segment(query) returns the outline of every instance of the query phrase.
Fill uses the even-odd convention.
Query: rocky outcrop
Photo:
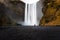
[[[43,4],[44,4],[44,6],[42,10],[43,14],[43,16],[41,20],[40,19],[40,24],[38,25],[47,26],[55,26],[60,25],[60,0],[45,0]]]
[[[0,25],[5,26],[5,25],[16,25],[16,23],[15,22],[12,22],[12,20],[8,17],[11,16],[12,18],[13,16],[17,19],[17,18],[21,18],[21,20],[24,20],[22,19],[24,15],[24,5],[25,5],[24,3],[18,0],[16,1],[16,0],[0,0]],[[13,15],[11,15],[11,12]],[[13,12],[13,13],[12,12]]]

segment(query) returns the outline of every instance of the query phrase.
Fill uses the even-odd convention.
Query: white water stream
[[[35,3],[31,4],[25,4],[25,24],[28,25],[37,25],[37,16],[36,5],[38,3]]]
[[[38,20],[37,16],[38,18],[37,13],[37,5],[38,1],[41,1],[39,0],[20,0],[25,3],[25,9],[24,22],[22,24],[26,26],[28,25],[29,26],[34,26],[34,25],[38,26]]]
[[[27,26],[31,25],[30,26],[38,25],[37,22],[37,2],[40,0],[20,0],[25,3],[25,16],[24,14],[25,17],[23,25],[29,25]]]

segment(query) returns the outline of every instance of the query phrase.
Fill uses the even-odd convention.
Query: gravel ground
[[[15,26],[16,27],[9,26],[5,26],[7,27],[0,27],[0,40],[60,40],[60,28],[58,27],[53,28],[55,27],[49,27],[45,28],[41,27],[34,27],[30,26],[32,27],[24,26],[17,26],[19,27]]]

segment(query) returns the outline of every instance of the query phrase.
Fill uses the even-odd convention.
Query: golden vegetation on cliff
[[[38,25],[47,26],[55,26],[60,25],[60,0],[45,0],[43,4],[44,4],[44,6],[42,10],[43,14],[43,16],[41,20],[40,19],[40,24]]]

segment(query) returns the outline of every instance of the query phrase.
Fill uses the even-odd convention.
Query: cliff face
[[[17,19],[18,18],[18,19],[20,18],[21,20],[23,20],[22,18],[23,18],[24,15],[24,6],[25,4],[22,2],[18,0],[16,1],[16,0],[0,0],[0,27],[2,25],[2,26],[5,26],[5,25],[16,25],[16,23],[15,22],[12,22],[12,20],[9,18],[10,15],[13,18],[13,17],[16,17],[14,19]],[[10,14],[13,12],[13,15]],[[19,17],[19,18],[18,17]]]
[[[43,16],[41,20],[40,19],[40,24],[38,25],[47,26],[55,26],[60,25],[60,0],[45,0],[43,4],[44,4],[44,6],[42,10],[43,14]]]

